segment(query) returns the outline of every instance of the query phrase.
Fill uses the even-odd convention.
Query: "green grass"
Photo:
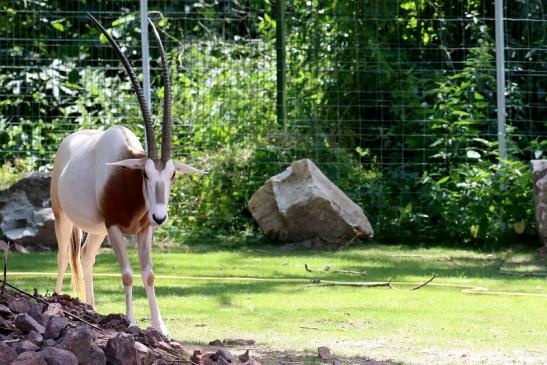
[[[429,249],[412,249],[400,246],[364,245],[339,252],[286,252],[276,249],[201,247],[173,253],[154,252],[154,259],[158,300],[164,317],[173,337],[184,342],[203,344],[217,338],[253,338],[264,351],[289,350],[299,352],[315,352],[318,346],[328,346],[339,356],[396,360],[406,363],[498,363],[511,359],[541,364],[547,357],[547,320],[547,280],[543,278],[528,278],[500,275],[497,267],[503,252],[492,255],[465,250]],[[103,313],[125,311],[120,278],[98,276],[95,280],[97,310]],[[12,253],[9,260],[9,271],[55,272],[55,253],[24,255]],[[394,288],[319,287],[306,285],[311,278],[327,280],[352,281],[380,281],[392,279],[397,282]],[[38,287],[41,293],[54,288],[54,277],[43,275],[13,275],[8,281],[28,290]],[[512,257],[504,266],[506,270],[545,271],[545,264],[534,260],[532,253],[521,253]],[[148,306],[141,282],[137,279],[134,291],[134,307],[141,326],[148,326]],[[118,264],[111,250],[106,248],[97,258],[95,273],[118,273]],[[437,284],[480,286],[492,291],[539,294],[544,296],[487,295],[463,293],[461,288]],[[331,273],[310,273],[303,268],[306,262],[312,269],[321,269],[329,264],[334,269],[368,271],[366,276]],[[440,275],[430,284],[414,292],[408,289],[427,278],[434,272]],[[131,249],[131,259],[138,279],[137,251]],[[177,275],[191,278],[162,279],[161,275]],[[258,281],[254,278],[275,279],[270,281]],[[279,279],[304,279],[290,282]]]

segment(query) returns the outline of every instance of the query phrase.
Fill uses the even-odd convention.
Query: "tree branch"
[[[310,272],[339,273],[357,275],[367,275],[367,271],[355,271],[351,270],[335,269],[331,270],[331,267],[327,265],[324,269],[320,270],[312,270],[309,266],[308,264],[303,265],[305,266],[306,271]]]
[[[306,286],[336,286],[359,287],[388,287],[393,289],[392,284],[391,286],[392,278],[387,282],[354,282],[332,281],[326,281],[322,282],[321,280],[314,280]]]
[[[427,280],[419,285],[412,288],[410,289],[413,290],[417,290],[425,286],[435,279],[437,276],[437,274],[436,273],[432,273],[431,277]]]

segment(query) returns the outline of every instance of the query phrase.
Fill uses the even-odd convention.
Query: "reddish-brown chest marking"
[[[113,172],[110,176],[102,193],[100,200],[100,205],[105,221],[107,228],[113,225],[118,225],[124,234],[136,234],[149,224],[146,208],[143,195],[143,173],[139,170],[135,170],[119,167],[114,167]]]

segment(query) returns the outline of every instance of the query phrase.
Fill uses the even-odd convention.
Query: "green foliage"
[[[456,73],[438,82],[438,86],[435,91],[430,118],[429,131],[432,136],[429,146],[430,158],[446,164],[455,163],[463,159],[472,159],[477,160],[487,157],[494,151],[493,144],[483,137],[484,132],[492,133],[495,129],[495,124],[490,128],[484,126],[489,120],[492,121],[491,112],[494,99],[493,93],[486,90],[495,90],[495,78],[491,66],[494,58],[490,51],[491,45],[483,41],[480,47],[470,49],[470,56],[465,62],[465,66],[462,71]],[[483,91],[489,92],[487,96],[482,95]]]
[[[255,49],[243,47],[235,42],[196,42],[184,52],[171,54],[173,68],[190,70],[174,75],[172,93],[176,102],[173,111],[177,133],[173,136],[174,153],[186,155],[190,161],[206,171],[205,175],[193,177],[174,186],[171,224],[179,229],[195,231],[235,232],[249,228],[250,221],[242,216],[243,208],[250,196],[273,170],[268,165],[259,163],[261,150],[273,145],[277,129],[273,103],[262,103],[268,99],[273,100],[274,80],[271,70],[266,66],[273,50],[266,46]]]
[[[17,159],[12,162],[9,162],[2,165],[0,169],[0,191],[8,188],[19,180],[26,175],[32,171],[33,167],[26,160]]]
[[[519,239],[520,235],[533,235],[535,230],[531,192],[531,176],[528,165],[522,162],[505,160],[495,165],[489,162],[463,163],[452,168],[446,176],[424,173],[419,182],[418,198],[422,203],[422,211],[426,213],[426,224],[429,225],[427,233],[435,237],[445,235],[448,240],[474,246],[492,247]]]
[[[276,122],[275,21],[271,1],[228,2],[168,1],[150,9],[168,47],[172,78],[175,156],[208,172],[204,175],[181,178],[174,187],[169,234],[230,235],[260,236],[245,206],[251,195],[270,177],[280,172],[296,159],[309,157],[368,214],[381,241],[407,239],[456,242],[476,246],[496,245],[533,234],[529,173],[525,160],[545,157],[545,108],[529,106],[542,105],[547,91],[541,76],[545,71],[544,29],[541,22],[530,22],[525,29],[516,21],[507,23],[509,51],[507,95],[509,161],[498,161],[494,56],[491,23],[493,4],[479,0],[433,2],[422,0],[411,1],[351,0],[287,2],[287,71],[288,117],[287,134]],[[5,185],[19,175],[19,167],[48,169],[61,138],[75,130],[125,124],[142,139],[144,133],[139,109],[125,72],[97,30],[78,14],[91,6],[86,2],[30,1],[0,1],[5,21],[1,22],[0,93],[6,96],[0,103],[0,157]],[[131,62],[138,66],[139,22],[135,5],[121,5],[111,0],[99,3],[98,12],[109,8],[118,17],[105,24],[126,50]],[[541,0],[528,0],[506,5],[507,16],[517,19],[542,17]],[[160,120],[163,92],[160,73],[152,72],[154,116]],[[152,48],[152,68],[159,69],[157,50]],[[5,40],[32,39],[31,45]],[[54,39],[64,39],[63,47],[55,44]],[[171,11],[186,15],[169,17]]]
[[[298,105],[293,113],[304,119],[307,114],[317,116],[313,131],[327,136],[331,148],[357,152],[337,155],[337,163],[353,167],[357,160],[369,171],[376,175],[373,185],[364,184],[377,200],[356,198],[372,217],[377,236],[384,240],[411,237],[418,241],[446,241],[469,245],[497,245],[511,239],[533,235],[534,222],[532,212],[531,186],[527,164],[516,161],[498,163],[497,144],[495,69],[491,28],[483,21],[484,13],[492,10],[479,1],[461,1],[462,8],[454,8],[451,2],[438,4],[422,1],[402,1],[399,9],[388,2],[367,1],[355,2],[338,1],[329,3],[309,2],[310,7],[294,8],[291,60],[294,80],[306,80],[294,89],[300,95],[302,90],[311,90],[318,100],[314,105],[308,100]],[[516,158],[524,158],[530,150],[539,157],[546,146],[538,139],[532,141],[524,136],[523,96],[517,83],[509,83],[506,97],[511,124],[507,126],[509,152]],[[357,168],[350,173],[349,193],[361,190],[357,181],[367,181]],[[459,30],[460,23],[442,21],[456,18],[455,11],[466,12],[465,33]],[[440,199],[437,185],[431,183],[441,181],[444,196]],[[457,44],[466,44],[465,53],[457,51]],[[345,180],[337,177],[334,182],[346,187]],[[310,29],[320,29],[320,33],[300,31]],[[300,44],[314,44],[309,48],[301,49]],[[406,65],[403,71],[393,66]],[[511,228],[516,224],[519,235]],[[338,72],[324,72],[332,68]],[[466,179],[475,183],[465,184]]]

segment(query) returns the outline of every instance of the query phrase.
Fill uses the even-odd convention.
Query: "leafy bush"
[[[8,188],[33,170],[33,167],[26,161],[21,159],[17,159],[12,162],[4,163],[0,169],[0,191]]]
[[[169,9],[185,16],[173,17],[152,11],[169,45],[174,101],[174,156],[207,171],[206,175],[180,178],[173,190],[169,236],[178,233],[260,236],[245,207],[249,197],[267,178],[284,170],[294,159],[309,158],[366,211],[380,240],[450,241],[474,246],[495,245],[533,233],[529,173],[525,161],[531,156],[542,158],[546,151],[544,109],[524,106],[541,104],[545,89],[539,76],[545,68],[541,22],[530,22],[526,30],[511,22],[507,41],[512,47],[507,94],[510,160],[498,162],[495,115],[494,59],[490,21],[492,4],[475,0],[440,3],[405,0],[397,3],[375,0],[327,2],[312,0],[287,3],[288,123],[286,129],[276,123],[275,26],[271,2],[170,2]],[[3,182],[31,168],[48,169],[60,140],[73,130],[127,124],[141,140],[144,134],[139,108],[124,71],[110,48],[88,46],[100,37],[96,29],[87,26],[79,11],[88,7],[87,2],[6,2],[0,33],[15,39],[27,39],[29,34],[40,34],[29,48],[8,41],[0,51],[0,65],[5,70],[0,76],[0,93],[7,96],[0,104],[0,144]],[[130,50],[139,42],[136,6],[107,0],[103,8],[123,11],[113,23],[107,25],[124,47]],[[507,5],[508,17],[520,18],[542,15],[538,0]],[[152,73],[154,115],[161,116],[162,82],[159,72]],[[47,41],[60,38],[71,41],[61,48]],[[139,52],[128,52],[129,59],[137,65]],[[158,69],[156,50],[152,48],[153,68]],[[539,71],[525,74],[535,66]],[[84,42],[71,42],[77,36]]]
[[[421,179],[418,196],[422,203],[422,208],[425,213],[426,223],[430,226],[432,237],[441,237],[445,234],[448,241],[461,242],[467,245],[493,247],[517,238],[521,235],[533,235],[535,230],[533,219],[533,208],[531,192],[531,176],[529,166],[523,162],[506,160],[496,164],[482,162],[474,164],[464,163],[452,168],[446,176],[431,175],[425,172]]]

